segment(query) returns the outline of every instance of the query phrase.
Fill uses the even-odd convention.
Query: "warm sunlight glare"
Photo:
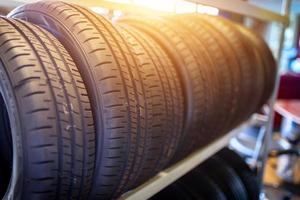
[[[123,14],[124,13],[120,10],[114,10],[113,12],[113,16],[117,18],[121,17]]]
[[[197,10],[197,5],[195,3],[184,1],[178,1],[176,4],[176,13],[195,13]]]
[[[133,2],[130,0],[105,0],[107,1],[115,3],[123,3],[128,4]]]
[[[145,7],[160,11],[169,12],[174,12],[175,8],[175,0],[133,0],[131,1],[137,5],[144,6],[146,6]]]
[[[102,15],[107,15],[109,13],[109,9],[101,7],[90,7],[91,10],[96,13]]]
[[[218,15],[219,13],[219,9],[212,7],[198,4],[182,0],[105,0],[108,2],[118,3],[129,4],[133,4],[147,8],[148,8],[159,11],[166,12],[187,13],[195,13],[195,12],[208,14],[211,15]],[[107,14],[108,10],[104,8],[100,7],[90,7],[92,8],[90,9],[99,14]]]
[[[201,5],[198,5],[197,8],[197,12],[211,15],[218,15],[219,13],[219,9],[213,7]]]

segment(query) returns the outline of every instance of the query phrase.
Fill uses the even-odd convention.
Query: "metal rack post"
[[[284,41],[286,29],[286,26],[282,24],[279,25],[283,26],[281,28],[279,46],[275,56],[277,59],[277,72],[275,86],[274,90],[268,105],[269,105],[268,121],[266,125],[265,130],[263,137],[261,137],[261,141],[258,141],[261,148],[259,150],[258,158],[256,159],[261,159],[261,162],[258,167],[258,173],[261,186],[262,189],[263,185],[263,180],[265,168],[266,163],[268,158],[269,150],[270,145],[273,139],[273,132],[274,114],[275,116],[274,109],[274,105],[276,101],[278,94],[279,87],[280,81],[280,68],[279,64],[282,56],[282,52]],[[285,16],[290,16],[291,0],[282,0],[282,3],[281,14]]]

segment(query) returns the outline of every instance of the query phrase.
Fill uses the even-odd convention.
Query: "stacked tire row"
[[[44,1],[22,6],[12,11],[7,18],[0,17],[0,90],[1,94],[0,172],[0,196],[9,199],[115,199],[125,192],[141,184],[163,169],[223,135],[247,118],[264,104],[270,95],[273,87],[276,70],[272,55],[264,42],[251,31],[220,18],[203,15],[179,15],[162,18],[150,17],[127,17],[114,24],[108,20],[78,5],[56,1]]]
[[[252,200],[258,200],[260,195],[260,188],[258,178],[256,174],[244,161],[238,154],[228,148],[224,148],[214,156],[210,158],[190,172],[151,198],[153,200],[169,199],[180,200]]]
[[[186,99],[186,120],[182,137],[174,161],[181,159],[200,146],[204,145],[227,132],[247,118],[252,113],[259,109],[268,98],[273,87],[276,70],[275,63],[270,52],[263,41],[252,32],[245,28],[222,18],[204,15],[190,14],[188,15],[179,15],[167,17],[163,19],[159,18],[144,18],[140,19],[134,18],[127,18],[122,20],[121,23],[127,24],[144,32],[152,37],[164,48],[168,55],[172,58],[174,65],[181,75],[184,90]],[[198,136],[202,133],[202,137]]]

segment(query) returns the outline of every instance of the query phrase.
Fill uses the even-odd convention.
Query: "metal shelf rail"
[[[286,26],[289,24],[289,17],[284,14],[282,15],[256,6],[251,4],[246,1],[238,0],[223,1],[217,0],[188,0],[188,1],[209,6],[215,7],[221,10],[222,10],[238,14],[245,16],[254,18],[266,21],[275,22],[273,21],[279,22]]]
[[[224,147],[228,145],[231,138],[238,134],[244,127],[250,124],[257,123],[263,126],[265,130],[259,138],[257,148],[257,162],[260,161],[261,165],[259,169],[259,174],[262,180],[264,168],[268,153],[268,145],[272,138],[272,128],[274,112],[273,107],[277,94],[279,83],[279,73],[276,79],[276,85],[272,97],[268,102],[269,110],[267,116],[261,116],[255,115],[249,120],[234,130],[203,148],[199,150],[180,162],[161,172],[151,179],[142,185],[126,193],[119,198],[122,200],[138,200],[147,199],[154,195],[190,171]],[[285,29],[289,23],[289,13],[291,2],[291,0],[282,0],[282,11],[280,14],[264,9],[260,8],[245,1],[239,0],[228,0],[224,1],[214,0],[186,0],[195,3],[214,7],[221,10],[239,14],[248,17],[261,20],[267,23],[271,23],[276,22],[280,24],[282,28],[280,35],[280,45],[276,56],[279,60],[281,57],[281,53],[284,37]],[[119,10],[131,13],[144,14],[152,14],[161,15],[168,14],[170,13],[159,12],[155,10],[136,5],[112,2],[101,0],[65,0],[67,1],[77,3],[87,7],[104,7],[111,10]],[[10,8],[27,3],[34,2],[38,0],[14,0],[10,1],[5,1],[1,2],[1,6]]]
[[[268,116],[268,120],[266,124],[263,128],[266,131],[262,132],[259,136],[259,140],[257,142],[257,158],[256,158],[258,165],[258,173],[261,186],[262,189],[263,185],[263,180],[265,169],[266,163],[268,158],[270,147],[270,145],[273,139],[273,127],[275,111],[274,112],[274,107],[278,94],[279,87],[280,83],[280,66],[278,64],[277,68],[277,73],[275,85],[272,96],[271,97],[268,104],[269,108]],[[279,37],[279,46],[275,56],[277,59],[277,64],[281,63],[280,62],[282,57],[282,52],[285,36],[286,29],[286,25],[285,24],[281,24],[281,31]],[[289,18],[292,0],[282,0],[281,9],[281,15],[286,17]]]
[[[252,17],[258,19],[265,21],[277,22],[281,23],[286,27],[289,23],[289,17],[285,15],[281,15],[281,14],[264,9],[250,4],[246,1],[238,0],[228,0],[224,1],[216,0],[185,0],[191,2],[198,4],[210,6],[218,8],[218,9],[243,15],[244,16]],[[146,8],[142,6],[134,4],[124,3],[118,3],[117,1],[101,0],[64,0],[66,1],[80,4],[87,7],[104,7],[113,10],[118,10],[135,13],[150,14],[155,12],[155,14],[162,14],[160,15],[168,14],[167,12],[159,11],[150,8]],[[1,6],[6,7],[15,7],[27,3],[39,1],[40,0],[13,0],[1,2]],[[174,7],[173,4],[169,6]]]
[[[159,173],[148,181],[140,186],[126,193],[119,198],[119,200],[137,200],[148,199],[160,191],[180,178],[198,166],[198,165],[206,160],[220,150],[228,145],[231,139],[235,136],[249,124],[247,123],[255,123],[256,119],[253,117],[232,131],[203,148],[200,149],[189,156],[183,160],[172,166]]]

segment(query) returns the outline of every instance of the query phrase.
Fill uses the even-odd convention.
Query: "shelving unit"
[[[279,14],[250,4],[243,0],[230,0],[226,1],[214,0],[186,0],[186,1],[198,4],[210,6],[218,8],[218,9],[258,19],[269,22],[278,22],[286,26],[289,24],[289,16]],[[144,7],[136,4],[124,3],[118,3],[117,1],[101,0],[93,1],[95,0],[64,0],[71,2],[79,4],[88,7],[102,7],[107,8],[113,10],[118,10],[135,13],[150,14],[154,14],[152,13],[163,15],[168,14],[167,12],[159,11],[149,8]],[[10,1],[1,2],[1,5],[5,7],[15,7],[21,5],[25,3],[35,2],[39,0],[12,0]],[[170,7],[174,7],[174,5],[170,5]]]
[[[254,5],[249,4],[247,1],[237,0],[224,1],[216,0],[188,0],[188,1],[209,6],[215,7],[221,10],[231,12],[245,16],[250,17],[251,17],[265,21],[274,22],[274,21],[279,22],[286,26],[289,24],[289,17],[283,14],[283,15],[264,9],[261,8]]]
[[[186,174],[193,169],[220,150],[228,145],[231,139],[235,136],[249,123],[256,123],[257,117],[253,117],[229,133],[213,142],[205,147],[200,149],[189,156],[183,160],[161,172],[151,179],[142,185],[133,190],[128,192],[119,198],[119,200],[136,200],[147,199],[151,197]]]
[[[269,143],[272,139],[272,128],[274,113],[273,108],[276,98],[279,85],[279,73],[276,79],[276,85],[272,96],[268,104],[269,112],[265,115],[253,115],[252,118],[228,134],[194,153],[177,164],[161,172],[147,182],[135,189],[128,192],[119,198],[123,200],[139,200],[149,198],[187,173],[221,149],[229,144],[230,139],[240,132],[241,129],[250,124],[257,124],[264,127],[264,131],[262,131],[257,144],[256,162],[259,167],[259,174],[262,180],[264,170],[264,166],[267,158]],[[228,0],[224,1],[216,0],[187,0],[190,2],[215,7],[221,10],[226,11],[261,20],[265,23],[279,23],[282,28],[280,35],[280,45],[276,56],[279,62],[281,58],[281,53],[284,37],[285,29],[289,23],[289,13],[291,2],[291,0],[282,0],[282,13],[277,13],[263,9],[242,0]],[[68,0],[66,1],[77,3],[89,7],[104,7],[111,10],[118,10],[140,14],[149,14],[164,15],[170,13],[160,12],[156,11],[136,5],[112,2],[100,0]],[[37,1],[35,0],[14,0],[1,2],[1,6],[11,7],[15,7],[22,4]]]

